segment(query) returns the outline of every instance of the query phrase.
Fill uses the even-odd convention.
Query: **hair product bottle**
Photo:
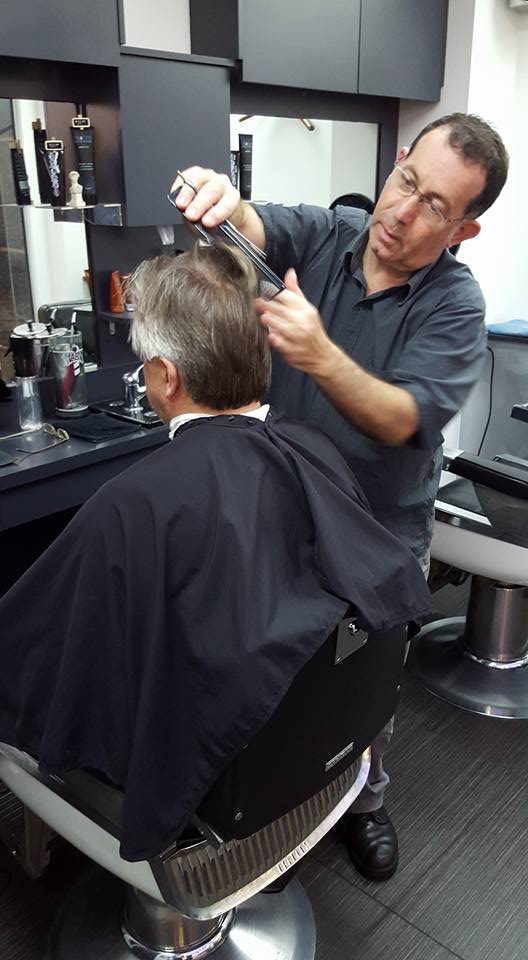
[[[9,143],[13,171],[16,201],[20,205],[26,205],[31,204],[31,200],[29,184],[26,170],[24,156],[22,148],[18,140],[11,140]]]
[[[241,198],[247,200],[251,200],[252,176],[252,148],[253,138],[252,134],[239,134],[240,155],[239,166],[239,187]]]
[[[89,206],[97,203],[94,162],[94,129],[88,117],[79,114],[71,121],[71,132],[77,159],[77,167],[85,201]]]
[[[65,206],[65,200],[64,155],[64,145],[62,140],[54,139],[45,140],[44,148],[46,169],[50,186],[50,201],[53,206]]]
[[[50,183],[46,167],[45,156],[45,149],[44,145],[47,138],[46,130],[42,126],[41,121],[38,117],[32,124],[34,138],[39,194],[41,203],[46,204],[51,203]]]
[[[239,174],[240,158],[240,154],[238,150],[230,150],[230,179],[233,186],[238,190],[239,182]]]

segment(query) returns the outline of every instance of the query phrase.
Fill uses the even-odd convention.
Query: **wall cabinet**
[[[448,0],[328,0],[323,4],[308,4],[302,0],[269,0],[264,4],[259,0],[191,0],[191,31],[193,53],[239,58],[244,82],[305,88],[309,89],[435,101],[439,99],[443,78]]]
[[[239,42],[242,61],[242,77],[244,81],[305,88],[326,91],[357,92],[360,12],[360,0],[348,0],[344,2],[308,3],[304,0],[267,0],[266,4],[258,0],[245,0],[239,7]]]
[[[360,53],[358,85],[360,92],[377,96],[389,94],[394,97],[432,101],[438,100],[443,82],[447,21],[448,0],[362,0]]]
[[[225,172],[229,172],[229,127],[228,122],[230,98],[229,69],[225,66],[202,62],[192,62],[191,58],[176,60],[156,55],[122,55],[119,71],[120,102],[126,213],[127,226],[163,225],[181,222],[181,215],[168,203],[167,194],[178,170],[194,163]]]
[[[118,0],[91,0],[88,4],[67,0],[17,0],[9,3],[9,12],[3,12],[0,32],[0,56],[115,66],[119,60]]]

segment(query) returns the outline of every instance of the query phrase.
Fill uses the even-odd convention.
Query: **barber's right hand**
[[[188,183],[196,186],[196,192],[188,184],[183,184],[180,175],[176,177],[171,189],[173,191],[181,187],[175,201],[177,206],[189,221],[202,221],[205,227],[213,228],[224,221],[233,217],[240,205],[240,194],[233,186],[227,175],[217,173],[211,169],[205,169],[198,166],[193,166],[182,171],[182,175]]]

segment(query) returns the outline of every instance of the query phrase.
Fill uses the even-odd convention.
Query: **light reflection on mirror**
[[[37,319],[39,307],[48,304],[90,301],[90,294],[85,275],[88,265],[85,228],[83,223],[59,223],[54,220],[52,209],[38,209],[40,203],[32,122],[38,117],[46,128],[46,105],[40,101],[14,100],[0,100],[0,307],[0,359],[5,375],[10,375],[10,363],[2,358],[9,340],[9,334],[14,326],[29,319]],[[4,206],[16,202],[8,141],[17,138],[23,149],[33,206]],[[52,129],[47,129],[48,136],[52,138],[56,135]],[[72,116],[76,113],[72,104]]]
[[[374,200],[375,192],[378,137],[378,126],[374,124],[325,120],[309,117],[314,129],[310,131],[300,118],[287,118],[255,116],[242,120],[240,114],[230,116],[231,150],[239,151],[239,134],[252,134],[252,184],[251,199],[257,202],[276,202],[288,205],[307,203],[328,207],[338,196],[349,193],[360,193]]]

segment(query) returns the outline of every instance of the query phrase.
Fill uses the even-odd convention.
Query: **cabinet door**
[[[117,0],[91,0],[87,3],[67,0],[4,0],[0,27],[0,55],[32,59],[62,61],[102,65],[116,65],[119,57],[119,44]]]
[[[196,164],[229,173],[229,122],[230,100],[229,69],[223,66],[143,56],[122,55],[119,73],[122,139],[125,188],[126,218],[128,226],[165,225],[181,221],[181,215],[167,202],[167,193],[178,170]]]
[[[432,101],[438,100],[443,82],[447,20],[448,0],[362,0],[359,63],[359,92],[365,94]]]
[[[357,92],[358,47],[360,0],[328,0],[324,3],[312,3],[305,0],[239,0],[239,55],[242,60],[242,76],[244,81],[321,90],[352,93]]]

